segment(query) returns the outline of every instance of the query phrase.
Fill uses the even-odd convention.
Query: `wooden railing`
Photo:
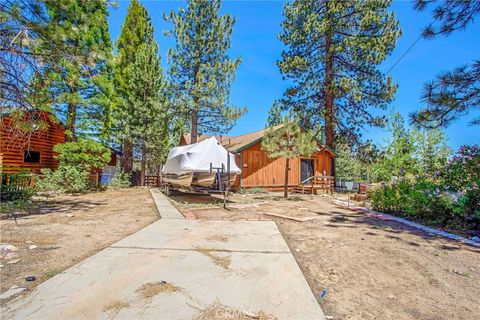
[[[144,184],[145,186],[156,187],[160,186],[161,182],[161,177],[157,175],[153,176],[154,175],[150,176],[145,176]]]
[[[334,189],[335,182],[335,178],[332,176],[313,176],[308,178],[301,182],[300,186],[302,193],[305,193],[305,191],[309,191],[312,194],[316,193],[319,191],[324,192],[328,192],[332,193]]]

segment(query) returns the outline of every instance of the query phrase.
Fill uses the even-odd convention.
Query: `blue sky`
[[[288,84],[282,80],[275,62],[279,58],[284,46],[276,37],[281,29],[283,1],[223,1],[221,13],[229,13],[237,19],[231,41],[232,45],[229,54],[233,57],[242,57],[242,63],[237,71],[236,80],[231,91],[231,103],[241,107],[247,107],[249,111],[238,122],[228,135],[238,135],[261,129],[265,126],[268,111],[274,100],[281,97]],[[390,73],[399,85],[395,101],[390,105],[407,118],[409,113],[421,108],[420,97],[424,82],[431,80],[440,72],[448,70],[480,58],[480,43],[479,22],[464,31],[457,32],[447,37],[440,36],[432,40],[421,39]],[[431,15],[427,12],[418,13],[412,9],[412,1],[395,1],[391,7],[399,20],[403,33],[394,51],[381,66],[382,71],[387,71],[417,38],[423,28],[431,22]],[[167,50],[175,45],[174,40],[163,35],[163,31],[171,28],[170,24],[163,19],[163,14],[184,6],[186,2],[168,1],[142,1],[152,18],[163,64],[167,65]],[[480,143],[480,128],[468,125],[469,120],[480,114],[478,112],[456,121],[446,129],[450,145],[456,149],[463,144]],[[117,39],[127,11],[128,1],[119,1],[119,7],[110,9],[109,24],[113,42]],[[382,145],[389,135],[385,130],[376,128],[366,128],[362,135]]]

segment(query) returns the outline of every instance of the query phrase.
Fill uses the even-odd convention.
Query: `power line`
[[[417,38],[410,46],[396,61],[389,69],[386,73],[387,74],[389,74],[394,68],[408,53],[416,44],[423,36],[423,33],[421,33]],[[437,21],[438,17],[431,23],[430,24],[428,28],[429,28]]]

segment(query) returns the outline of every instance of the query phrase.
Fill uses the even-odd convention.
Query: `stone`
[[[5,255],[7,255],[12,252],[18,251],[18,248],[13,245],[7,244],[0,244],[0,252]]]
[[[19,257],[18,253],[14,252],[10,252],[6,254],[5,258],[6,260],[15,259]]]
[[[325,319],[328,320],[332,320],[335,318],[332,316],[325,316]]]
[[[37,246],[33,244],[28,247],[29,250],[33,250],[37,248]]]
[[[397,297],[395,295],[389,294],[387,297],[390,299],[394,299]]]
[[[66,215],[65,213],[65,216],[71,218],[71,217],[75,217],[75,214],[71,213],[67,213]]]
[[[27,288],[21,288],[16,286],[12,286],[10,289],[0,295],[0,299],[8,299],[15,295],[19,294],[20,293],[26,289]]]
[[[453,270],[454,273],[458,275],[463,276],[464,274],[462,271],[458,270]]]
[[[10,262],[6,262],[9,264],[15,264],[19,262],[21,260],[19,259],[15,259],[13,260],[8,261]]]

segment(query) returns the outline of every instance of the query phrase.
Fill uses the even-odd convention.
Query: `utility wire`
[[[388,70],[385,74],[389,74],[394,68],[408,53],[417,43],[423,36],[423,31],[417,38],[410,46],[396,61]],[[437,21],[438,17],[431,23],[430,24],[428,28],[429,28]]]

